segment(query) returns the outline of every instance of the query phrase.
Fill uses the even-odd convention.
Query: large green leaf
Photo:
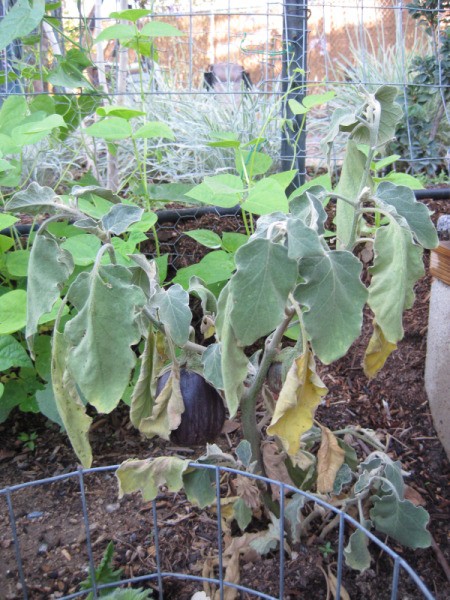
[[[129,377],[137,359],[131,347],[139,341],[140,334],[136,319],[137,312],[145,302],[145,296],[141,289],[132,284],[132,273],[125,267],[118,265],[106,265],[89,273],[82,272],[69,289],[69,298],[78,310],[78,314],[66,325],[65,334],[71,345],[68,358],[68,367],[81,392],[88,402],[96,407],[98,411],[108,413],[115,408],[128,384]]]
[[[138,31],[136,27],[131,25],[125,24],[117,24],[108,27],[103,30],[97,37],[94,41],[94,43],[98,43],[104,41],[115,39],[117,39],[121,41],[125,41],[131,39],[137,35]]]
[[[184,472],[183,477],[184,488],[189,501],[201,508],[212,505],[216,499],[217,496],[214,484],[215,480],[215,470],[209,469],[204,469],[190,468]]]
[[[287,249],[283,246],[262,238],[251,240],[237,251],[235,257],[237,270],[230,281],[230,293],[232,297],[231,324],[241,345],[250,345],[263,336],[273,331],[284,318],[284,312],[288,296],[295,284],[297,277],[297,262],[289,258]]]
[[[209,345],[202,356],[202,363],[204,370],[204,377],[217,389],[222,390],[224,386],[222,374],[222,362],[221,345],[217,343]]]
[[[140,491],[145,501],[150,501],[155,499],[162,485],[166,486],[170,492],[178,492],[183,486],[183,476],[189,465],[189,461],[175,457],[158,457],[144,460],[130,459],[121,464],[116,473],[119,483],[119,497],[123,497],[124,494]]]
[[[162,122],[156,121],[149,121],[135,131],[134,136],[136,138],[163,138],[171,140],[175,139],[174,133],[169,126]]]
[[[426,205],[416,201],[414,193],[410,188],[383,181],[378,187],[376,193],[376,199],[381,200],[383,204],[386,204],[395,208],[396,213],[403,217],[411,229],[415,237],[420,244],[428,249],[435,248],[438,244],[438,238],[436,230],[430,218],[430,212]]]
[[[45,9],[45,0],[31,0],[31,3],[27,0],[17,0],[0,22],[0,51],[4,50],[14,40],[25,36],[32,32],[40,23],[44,15]]]
[[[370,517],[374,525],[377,530],[392,537],[403,545],[412,548],[425,548],[431,546],[431,536],[426,527],[429,521],[429,516],[426,510],[422,507],[416,506],[408,500],[399,500],[397,494],[393,493],[380,497],[375,495],[370,498],[373,502],[373,507],[370,511]]]
[[[14,128],[16,126],[21,123],[28,113],[28,105],[25,96],[20,95],[9,95],[4,101],[0,109],[0,133],[9,135]],[[4,148],[4,144],[2,142],[2,151],[3,155],[7,154]],[[1,23],[5,24],[5,19],[3,19]]]
[[[411,308],[415,298],[413,287],[416,282],[424,273],[422,258],[422,249],[413,243],[412,235],[408,228],[400,225],[395,219],[391,219],[388,225],[377,229],[374,246],[375,256],[374,263],[370,270],[372,278],[369,288],[369,296],[368,303],[375,315],[376,320],[386,340],[394,345],[403,338],[403,328],[402,319],[404,310]]]
[[[238,204],[241,200],[244,189],[242,181],[239,177],[229,174],[222,174],[211,177],[205,177],[204,182],[196,186],[184,195],[206,204],[214,205],[226,208],[231,208]]]
[[[185,34],[179,30],[171,24],[159,21],[150,21],[143,26],[141,31],[141,35],[151,37],[165,37],[182,36]]]
[[[307,226],[302,220],[295,218],[289,218],[287,222],[288,244],[288,254],[289,258],[297,260],[311,256],[323,255],[325,251],[318,234],[315,230]]]
[[[32,364],[29,356],[24,348],[14,336],[10,335],[2,335],[0,338],[0,371],[5,371],[12,367],[28,367],[32,368]]]
[[[84,129],[85,134],[108,141],[113,141],[130,138],[132,135],[132,131],[130,123],[126,120],[119,117],[111,116],[112,117],[107,117],[91,125]]]
[[[192,314],[189,307],[189,294],[179,284],[175,284],[167,290],[162,290],[156,293],[151,300],[151,306],[158,309],[159,319],[164,325],[168,334],[177,346],[183,347],[189,339],[190,325],[192,318]]]
[[[80,266],[87,266],[93,264],[95,261],[96,257],[101,245],[101,241],[97,236],[89,234],[80,234],[78,235],[72,236],[67,239],[61,244],[61,248],[66,251],[72,256],[74,264]]]
[[[46,417],[55,423],[57,423],[60,427],[64,428],[64,424],[60,415],[58,409],[53,391],[53,387],[51,383],[47,383],[46,387],[42,390],[38,390],[36,393],[36,399],[40,412]]]
[[[362,266],[358,259],[349,252],[343,251],[332,251],[319,256],[302,259],[300,263],[300,276],[305,280],[296,288],[295,297],[300,303],[308,308],[304,315],[304,323],[314,349],[322,362],[328,364],[345,354],[352,343],[360,333],[362,322],[363,310],[367,297],[366,289],[360,280]]]
[[[295,191],[290,197],[290,208],[292,216],[300,219],[309,227],[321,234],[326,230],[324,226],[327,219],[327,214],[324,208],[324,204],[329,194],[323,186],[319,185],[313,185],[300,194]]]
[[[52,372],[52,385],[56,406],[73,448],[83,466],[89,468],[92,462],[92,451],[90,446],[88,434],[92,418],[87,415],[82,401],[79,395],[74,381],[67,370],[66,361],[69,349],[64,335],[55,328],[53,336]]]
[[[190,281],[192,277],[198,277],[208,286],[228,280],[235,269],[234,257],[227,252],[220,250],[211,252],[205,255],[199,263],[182,268],[178,270],[177,274],[172,281],[180,284],[183,288],[188,289]]]
[[[247,376],[248,360],[245,354],[239,344],[231,324],[230,315],[233,305],[233,298],[231,297],[229,283],[222,291],[219,297],[218,304],[218,312],[216,322],[216,329],[221,345],[221,366],[223,385],[227,407],[231,418],[235,416],[238,408],[243,388],[243,383]]]
[[[75,269],[72,257],[68,251],[61,248],[56,238],[46,231],[36,236],[30,256],[28,281],[27,296],[27,318],[26,335],[30,348],[32,348],[32,336],[37,332],[39,320],[43,315],[51,311],[56,301],[60,296],[61,287]]]
[[[257,182],[250,190],[246,200],[242,204],[243,209],[251,213],[258,215],[262,215],[269,214],[276,211],[287,213],[289,209],[286,195],[284,189],[276,180],[269,178],[264,178]]]
[[[16,250],[7,254],[5,258],[5,262],[6,268],[11,279],[26,277],[28,272],[28,267],[30,255],[30,250],[24,249]]]
[[[7,292],[0,296],[0,335],[9,334],[19,331],[26,325],[26,314],[27,294],[25,290],[17,289]]]
[[[15,143],[21,146],[37,143],[52,132],[53,129],[60,127],[66,128],[67,127],[63,117],[57,114],[53,114],[46,117],[37,122],[27,123],[15,127],[11,134],[11,136]]]

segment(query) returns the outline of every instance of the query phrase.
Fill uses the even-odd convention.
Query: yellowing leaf
[[[166,485],[170,492],[178,492],[183,486],[183,473],[189,468],[189,461],[174,457],[158,457],[144,460],[134,459],[130,459],[122,463],[115,473],[119,483],[119,498],[122,498],[124,494],[140,491],[145,501],[150,501],[157,497],[159,489],[162,485]]]
[[[390,354],[397,349],[397,344],[388,342],[384,336],[383,332],[378,324],[374,321],[374,330],[366,350],[364,358],[364,372],[367,377],[372,378],[381,370]]]
[[[317,456],[318,461],[317,468],[317,493],[328,493],[332,492],[337,473],[344,461],[345,456],[345,452],[338,444],[336,436],[327,428],[321,426],[322,434],[321,444]]]
[[[313,355],[308,351],[296,359],[287,374],[285,382],[281,390],[268,431],[269,435],[277,435],[281,440],[285,449],[290,456],[295,455],[299,449],[301,435],[310,429],[313,424],[313,415],[322,398],[328,391],[315,371],[315,365]]]
[[[170,433],[180,425],[181,420],[181,416],[185,409],[181,393],[179,374],[173,370],[166,383],[154,402],[152,415],[140,421],[139,430],[146,436],[150,438],[154,436],[158,436],[164,439],[169,440]]]

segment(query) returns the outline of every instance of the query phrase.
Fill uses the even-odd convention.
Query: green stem
[[[156,228],[155,225],[152,225],[151,229],[153,233],[155,245],[155,248],[156,256],[159,257],[161,256],[160,247],[159,241]]]

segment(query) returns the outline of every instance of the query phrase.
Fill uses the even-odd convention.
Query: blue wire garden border
[[[99,590],[121,587],[125,584],[156,580],[158,586],[159,600],[164,598],[164,579],[168,577],[189,581],[206,582],[217,585],[220,591],[220,599],[223,600],[225,587],[230,587],[265,600],[284,600],[284,552],[279,551],[279,595],[275,596],[224,580],[220,492],[220,477],[222,473],[227,473],[244,476],[279,488],[280,504],[280,519],[279,523],[280,541],[285,537],[285,492],[290,491],[303,496],[306,500],[314,502],[339,516],[338,556],[337,563],[336,600],[340,600],[341,596],[340,591],[343,578],[344,536],[346,523],[362,531],[368,538],[393,559],[393,565],[391,579],[391,600],[397,600],[400,572],[404,571],[414,583],[425,599],[434,600],[433,596],[421,579],[406,561],[353,518],[339,509],[312,495],[287,484],[264,477],[230,468],[206,464],[190,463],[190,467],[215,471],[217,523],[218,579],[182,573],[161,571],[161,552],[159,540],[159,530],[157,520],[157,499],[152,501],[153,524],[153,533],[156,555],[156,572],[145,575],[122,580],[116,583],[96,585],[95,576],[95,566],[91,540],[84,479],[86,475],[116,471],[119,465],[106,466],[87,469],[83,469],[43,479],[10,486],[0,490],[0,497],[6,497],[19,580],[22,588],[22,596],[24,600],[29,600],[21,552],[13,501],[13,494],[26,488],[40,486],[74,478],[78,478],[90,573],[92,588],[64,596],[61,600],[67,600],[86,596],[90,591],[95,599],[99,598]]]

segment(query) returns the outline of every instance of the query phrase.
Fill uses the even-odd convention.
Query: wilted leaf
[[[266,474],[268,478],[293,486],[294,484],[288,473],[288,472],[285,462],[285,456],[283,452],[279,452],[277,446],[274,442],[264,442],[262,445],[262,456]],[[280,496],[280,486],[271,483],[272,495],[274,499],[279,500]]]
[[[285,509],[285,516],[290,528],[290,534],[294,543],[300,541],[303,516],[301,511],[305,505],[306,499],[304,495],[298,493],[293,495],[291,499],[289,500]]]
[[[368,548],[369,537],[361,530],[357,529],[352,534],[349,539],[348,545],[344,549],[345,562],[353,569],[358,570],[362,572],[370,568],[371,558]]]
[[[189,461],[174,457],[158,457],[144,460],[130,459],[121,464],[116,473],[119,484],[119,497],[121,498],[125,494],[141,491],[144,501],[150,501],[155,499],[162,485],[166,485],[170,492],[178,492],[183,486],[183,475],[189,465]]]
[[[151,306],[158,309],[160,319],[175,344],[181,347],[185,345],[188,340],[192,315],[189,306],[189,295],[178,283],[172,286],[167,290],[161,290],[154,295],[151,300]]]
[[[241,498],[248,508],[258,509],[261,503],[261,499],[259,490],[256,481],[251,478],[247,476],[237,475],[236,478],[235,483],[237,495]],[[270,474],[266,476],[271,477]]]
[[[330,567],[328,567],[327,577],[328,579],[330,590],[334,598],[338,598],[337,587],[337,579],[335,575],[331,571]],[[342,584],[341,584],[339,592],[339,596],[340,600],[351,600],[348,593]]]
[[[345,453],[343,449],[338,445],[338,441],[336,437],[328,428],[321,426],[322,434],[321,444],[317,456],[317,489],[318,493],[332,493],[337,473],[344,462]]]
[[[144,350],[141,356],[141,364],[138,381],[136,383],[131,397],[130,418],[133,425],[139,429],[142,419],[149,417],[152,413],[154,401],[151,388],[153,367],[153,362],[155,339],[152,326],[150,326],[145,343]]]
[[[383,367],[387,359],[393,351],[397,349],[397,344],[392,344],[386,340],[381,329],[375,321],[374,323],[374,330],[366,350],[364,358],[364,373],[369,378],[373,378]]]
[[[144,435],[150,438],[156,436],[169,440],[170,432],[178,428],[181,421],[181,416],[185,409],[181,392],[179,374],[176,370],[173,370],[165,385],[154,401],[152,415],[146,418],[141,419],[139,428]]]
[[[92,465],[92,451],[90,446],[88,433],[92,420],[86,413],[83,403],[79,396],[76,386],[67,369],[66,361],[69,349],[64,335],[55,328],[53,336],[53,348],[51,374],[54,397],[58,411],[70,440],[71,444],[83,467],[88,468]]]
[[[300,436],[312,427],[314,413],[322,398],[328,391],[316,373],[313,355],[308,351],[296,359],[289,370],[275,408],[271,423],[267,430],[269,435],[277,435],[281,440],[287,452],[291,456],[295,455],[300,448]]]
[[[251,509],[245,501],[240,497],[235,503],[233,509],[234,513],[234,517],[241,531],[245,531],[245,530],[251,521],[253,514]]]

